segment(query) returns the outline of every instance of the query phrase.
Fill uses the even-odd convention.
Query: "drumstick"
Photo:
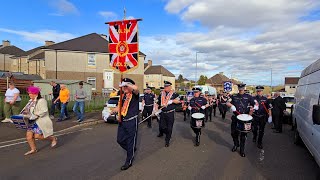
[[[153,113],[141,121],[140,120],[139,125],[141,124],[149,118],[155,114],[154,111]],[[158,111],[164,108],[165,107],[167,106],[163,106],[163,107],[158,110]]]

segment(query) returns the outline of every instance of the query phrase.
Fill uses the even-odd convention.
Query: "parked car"
[[[293,109],[295,102],[294,96],[284,96],[283,98],[286,104],[286,112],[284,114],[285,118],[283,119],[285,119],[285,123],[292,124],[292,117]]]
[[[115,107],[117,107],[119,99],[119,96],[114,96],[116,97],[111,97],[106,103],[102,112],[102,118],[103,118],[105,122],[116,123],[118,122],[116,116],[117,118],[117,114],[110,114]],[[140,112],[141,112],[143,108],[142,103],[142,101],[144,94],[140,94],[139,101],[139,108]],[[106,113],[111,115],[107,118],[105,118]]]
[[[294,106],[293,116],[294,128],[295,131],[294,136],[294,143],[298,144],[302,141],[307,147],[310,152],[314,157],[320,167],[320,107],[319,103],[320,99],[320,59],[312,64],[302,71],[301,76],[298,83],[297,89],[295,94],[295,98],[296,102]]]

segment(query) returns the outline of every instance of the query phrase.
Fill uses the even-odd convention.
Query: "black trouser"
[[[210,119],[211,122],[212,120],[212,112],[213,108],[214,107],[210,106],[206,108],[206,120]]]
[[[276,130],[280,132],[282,132],[282,126],[283,114],[282,113],[278,114],[279,113],[273,115],[273,117],[274,125]]]
[[[172,132],[174,121],[174,111],[167,113],[166,112],[162,112],[161,115],[160,122],[159,127],[160,125],[160,133],[164,133],[166,134],[166,138],[165,139],[166,143],[169,143],[171,138]]]
[[[255,139],[256,139],[258,135],[258,144],[261,144],[262,142],[263,137],[264,135],[264,131],[267,119],[267,116],[265,115],[261,115],[259,116],[257,115],[252,116],[254,117],[252,125],[253,137]],[[258,133],[259,131],[259,135]]]
[[[217,105],[213,105],[212,107],[214,115],[215,117],[216,115],[216,111]]]
[[[145,118],[151,115],[153,110],[153,106],[144,106],[144,107],[143,111],[142,116]],[[152,127],[151,126],[152,117],[150,117],[146,120],[148,124],[148,127]]]
[[[201,128],[195,128],[196,126],[196,119],[192,118],[191,117],[190,125],[191,123],[191,127],[194,132],[196,135],[196,142],[200,143]],[[204,122],[203,120],[203,124],[204,126]]]
[[[221,116],[222,114],[222,106],[220,102],[218,106],[218,107],[220,114]]]
[[[235,146],[239,147],[239,134],[240,136],[240,152],[244,153],[245,148],[245,144],[247,133],[241,132],[237,130],[237,121],[238,121],[235,115],[234,114],[231,118],[232,121],[231,126],[231,135],[233,139],[234,145]]]
[[[225,119],[227,110],[228,110],[228,108],[226,104],[222,104],[221,106],[222,112],[222,118]]]
[[[190,111],[187,109],[183,111],[184,115],[184,121],[186,121],[186,119],[187,113],[189,117],[190,115]]]
[[[55,112],[55,108],[58,108],[59,111],[61,111],[61,105],[60,100],[55,103],[53,102],[57,99],[55,97],[54,99],[53,97],[51,106],[50,111],[50,115],[52,115],[53,116]]]

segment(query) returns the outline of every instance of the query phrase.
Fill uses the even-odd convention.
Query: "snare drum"
[[[34,124],[34,121],[30,121],[30,120],[26,118],[25,119],[23,115],[13,115],[12,117],[11,115],[11,120],[12,120],[14,125],[15,125],[17,129],[22,129],[27,130],[29,128],[33,128]]]
[[[251,131],[251,126],[253,117],[251,115],[245,114],[241,114],[237,116],[237,130],[241,132],[248,133]]]
[[[206,116],[202,113],[194,113],[191,115],[192,117],[195,121],[195,128],[201,128],[203,125],[203,121],[205,117]]]

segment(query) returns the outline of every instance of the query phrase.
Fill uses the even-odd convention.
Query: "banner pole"
[[[118,117],[118,122],[122,122],[122,117],[121,113],[122,105],[123,94],[122,87],[120,87],[119,90],[120,90],[119,105],[119,109],[118,113],[119,119]],[[122,83],[123,77],[123,73],[120,73],[120,85]]]

